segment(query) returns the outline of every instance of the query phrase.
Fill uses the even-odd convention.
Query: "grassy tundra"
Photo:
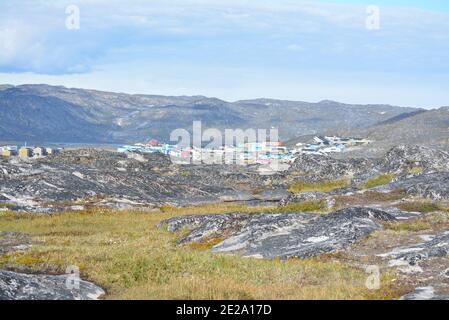
[[[240,211],[254,211],[254,208],[229,204],[180,209],[167,207],[153,212],[117,211],[99,209],[50,215],[41,215],[10,213],[0,213],[0,231],[11,231],[30,234],[35,244],[27,251],[10,253],[0,257],[0,268],[30,272],[64,273],[68,265],[79,266],[82,278],[95,282],[107,291],[106,299],[387,299],[401,296],[404,290],[394,284],[393,274],[383,273],[380,290],[368,290],[365,285],[368,276],[363,269],[348,266],[330,256],[304,260],[292,259],[287,261],[273,260],[259,260],[226,255],[212,254],[206,250],[215,242],[179,247],[176,242],[183,232],[173,234],[156,227],[162,220],[170,217],[188,214],[221,213]]]

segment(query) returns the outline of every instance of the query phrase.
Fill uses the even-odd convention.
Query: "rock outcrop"
[[[404,190],[408,194],[440,201],[441,200],[449,200],[449,172],[439,172],[437,173],[423,174],[409,178],[401,179],[384,186],[378,187],[374,189],[383,192],[399,189]]]
[[[203,203],[230,201],[278,202],[284,199],[283,203],[311,200],[328,199],[333,196],[354,192],[369,179],[384,173],[395,173],[395,179],[390,188],[405,188],[409,193],[436,199],[448,199],[447,176],[449,169],[449,155],[442,151],[421,147],[401,146],[392,149],[383,159],[337,159],[327,156],[301,154],[287,171],[267,176],[260,174],[258,165],[243,166],[233,165],[185,165],[173,164],[167,156],[156,154],[141,155],[133,154],[129,155],[93,149],[81,149],[69,151],[42,159],[25,161],[16,158],[10,159],[0,158],[0,201],[8,203],[8,208],[14,210],[45,212],[75,208],[84,208],[85,202],[90,206],[100,206],[116,208],[151,207],[169,204],[177,206],[192,205]],[[304,194],[291,196],[287,192],[288,186],[299,181],[314,182],[344,179],[352,180],[352,185],[348,188],[325,193]]]
[[[346,188],[326,193],[320,192],[291,195],[282,200],[282,204],[307,200],[328,199],[333,196],[356,192],[364,182],[385,173],[390,173],[394,175],[393,182],[385,186],[377,187],[373,190],[384,191],[391,191],[397,189],[404,189],[408,194],[438,200],[449,200],[449,153],[441,150],[420,146],[398,146],[391,149],[384,157],[377,159],[358,158],[354,159],[336,159],[329,156],[311,155],[301,154],[293,164],[286,175],[286,180],[304,181],[308,182],[331,181],[339,179],[346,179],[351,180],[352,184],[351,188]]]
[[[373,160],[364,158],[350,159],[337,159],[327,155],[320,155],[300,154],[287,172],[289,176],[295,176],[303,180],[313,182],[327,180],[335,180],[343,178],[356,178],[360,176],[365,176],[373,167]]]
[[[349,195],[353,194],[359,190],[352,188],[342,188],[329,192],[313,192],[291,193],[282,199],[279,203],[280,206],[286,206],[292,203],[299,203],[307,201],[324,201],[325,207],[328,209],[332,208],[335,203],[334,196]]]
[[[418,168],[422,170],[422,173],[441,172],[449,172],[449,153],[444,151],[423,146],[398,146],[393,148],[383,157],[379,161],[377,165],[378,170],[384,172],[390,172],[400,174],[409,174],[412,168]]]
[[[286,195],[286,185],[281,188],[273,185],[270,177],[260,176],[257,172],[257,167],[245,167],[234,165],[190,165],[182,166],[173,164],[168,157],[160,154],[130,155],[92,149],[79,149],[42,159],[25,161],[18,159],[0,159],[0,195],[3,201],[14,205],[11,209],[27,211],[46,212],[52,210],[52,204],[57,202],[56,210],[67,209],[74,205],[83,205],[83,200],[102,206],[123,206],[146,207],[159,206],[167,203],[175,205],[190,205],[207,202],[228,201],[246,201],[257,200],[278,201]],[[261,189],[256,193],[252,191]],[[82,203],[72,203],[78,201]]]
[[[435,288],[432,286],[429,286],[425,287],[420,287],[415,290],[415,292],[410,293],[400,298],[400,300],[421,300],[419,301],[426,300],[449,300],[449,294],[443,295],[439,295],[439,294],[435,292]]]
[[[265,259],[280,258],[284,259],[292,257],[304,258],[316,256],[323,253],[332,252],[347,248],[351,244],[377,230],[381,228],[379,221],[385,221],[396,220],[392,214],[380,210],[367,208],[348,208],[323,216],[304,213],[272,214],[258,214],[240,213],[220,215],[189,216],[169,219],[162,222],[162,225],[167,225],[169,231],[175,231],[186,227],[191,229],[190,234],[180,240],[181,243],[205,241],[210,238],[227,238],[212,248],[212,252],[223,253],[233,253],[246,257],[267,258]]]
[[[36,275],[24,274],[0,270],[0,300],[93,300],[97,299],[105,293],[101,288],[89,282],[78,279],[72,279],[70,275]]]
[[[411,246],[398,248],[388,253],[382,255],[380,256],[392,258],[389,262],[390,266],[405,266],[404,270],[415,271],[420,271],[419,263],[432,258],[441,257],[447,257],[449,254],[449,231],[435,236],[431,236],[426,241]]]

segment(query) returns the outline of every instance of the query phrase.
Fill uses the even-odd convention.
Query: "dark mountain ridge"
[[[387,105],[351,105],[327,100],[315,103],[269,99],[258,99],[229,102],[218,99],[201,96],[167,96],[118,93],[44,85],[0,85],[0,141],[11,140],[66,142],[123,143],[142,141],[152,137],[168,142],[170,134],[174,129],[184,128],[190,131],[193,121],[202,121],[203,128],[260,129],[278,128],[281,140],[285,140],[304,135],[328,133],[348,134],[408,114],[425,112],[419,109],[398,107]]]

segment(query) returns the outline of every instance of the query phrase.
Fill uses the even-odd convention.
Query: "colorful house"
[[[159,145],[159,141],[155,139],[150,139],[152,140],[148,141],[147,145],[150,146],[155,147],[153,146],[157,146]]]
[[[12,150],[6,149],[2,149],[2,156],[6,157],[10,157],[16,155],[16,152]]]
[[[42,147],[37,147],[33,149],[33,156],[38,157],[43,157],[47,155],[46,149]]]
[[[18,154],[19,152],[19,157],[22,158],[30,158],[32,155],[32,149],[27,147],[22,147],[21,149],[20,147]]]

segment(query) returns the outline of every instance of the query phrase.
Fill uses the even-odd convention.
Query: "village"
[[[283,142],[277,141],[255,142],[248,142],[232,146],[221,146],[217,148],[207,148],[190,147],[184,148],[177,145],[162,143],[155,139],[151,139],[146,143],[139,143],[117,147],[117,152],[122,153],[134,153],[138,154],[157,153],[167,155],[177,162],[182,163],[204,163],[217,164],[221,163],[236,164],[269,164],[275,161],[282,163],[291,163],[296,159],[299,154],[305,154],[324,155],[345,152],[355,147],[369,144],[372,141],[361,138],[330,136],[315,136],[310,143],[298,143],[293,146],[286,146]],[[63,148],[56,148],[37,146],[36,147],[11,145],[0,146],[0,156],[5,157],[18,157],[24,159],[40,158],[59,153],[63,151]]]
[[[15,145],[9,145],[5,146],[0,146],[0,155],[3,157],[18,157],[24,159],[37,158],[41,158],[50,155],[56,154],[62,152],[64,148],[60,148],[42,147],[41,146],[35,147],[30,147],[26,146],[19,147]]]
[[[334,153],[340,153],[346,151],[351,148],[368,144],[372,142],[366,139],[360,138],[329,136],[315,136],[312,143],[298,143],[293,147],[288,147],[282,142],[277,141],[255,142],[242,143],[235,146],[221,146],[217,148],[205,148],[191,147],[183,148],[176,145],[161,143],[157,139],[152,139],[145,144],[139,143],[132,145],[123,145],[116,150],[121,153],[159,153],[167,155],[176,161],[182,163],[207,163],[212,164],[225,163],[242,164],[246,165],[251,164],[269,164],[275,161],[282,163],[293,163],[299,154],[307,154],[324,155]]]

